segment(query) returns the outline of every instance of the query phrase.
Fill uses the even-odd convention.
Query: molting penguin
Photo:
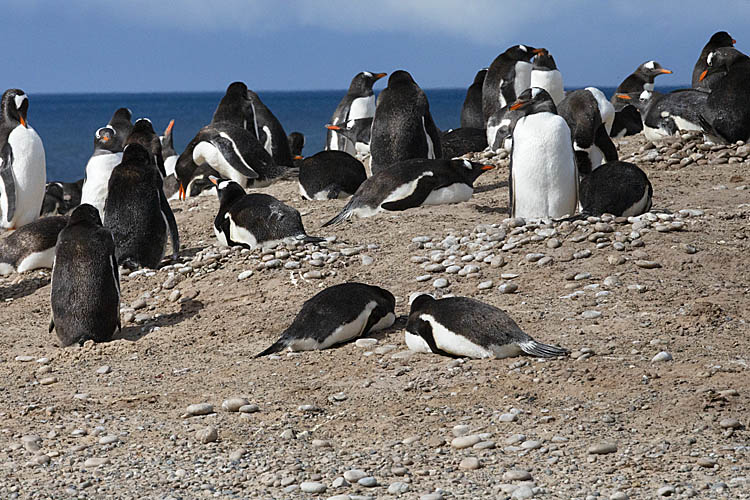
[[[386,73],[359,72],[352,80],[347,93],[338,104],[330,121],[331,125],[339,125],[345,128],[350,128],[355,120],[365,120],[368,131],[368,135],[362,137],[363,142],[369,145],[369,132],[375,112],[376,107],[375,96],[373,90],[373,86],[376,81],[386,75]],[[338,150],[345,151],[352,155],[356,155],[357,149],[355,143],[337,133],[335,129],[329,129],[326,141],[326,150]]]
[[[406,327],[405,340],[409,349],[418,352],[433,353],[454,357],[487,358],[505,358],[526,354],[531,356],[548,358],[569,355],[569,350],[560,347],[539,343],[527,334],[501,309],[467,297],[451,297],[437,300],[429,294],[420,294],[413,299]]]
[[[131,121],[132,117],[132,112],[127,108],[122,107],[116,110],[114,113],[107,126],[116,131],[111,148],[112,152],[122,152],[125,146],[125,142],[132,131],[133,125]]]
[[[622,93],[640,93],[644,91],[654,91],[654,85],[655,77],[662,74],[670,74],[673,72],[664,68],[657,62],[652,60],[643,63],[617,87],[615,94]],[[614,106],[616,113],[614,117],[614,123],[608,127],[608,131],[611,137],[621,137],[635,134],[641,131],[643,127],[641,119],[637,109],[630,105],[631,103],[621,101],[613,95],[611,102]]]
[[[21,89],[9,89],[4,92],[0,105],[1,109],[0,124],[0,228],[15,229],[36,219],[39,215],[44,197],[46,180],[46,161],[44,148],[41,139],[27,121],[29,102],[27,95]]]
[[[53,182],[47,183],[40,216],[59,215],[64,215],[80,204],[82,196],[82,187],[85,179],[80,179],[75,182]]]
[[[548,92],[557,106],[564,99],[565,95],[563,83],[563,79],[561,73],[557,68],[553,56],[546,51],[538,54],[534,57],[529,86],[534,87],[542,88]]]
[[[178,157],[173,144],[173,135],[174,119],[171,119],[163,135],[159,137],[162,150],[162,154],[166,176],[174,175],[175,171],[175,167]]]
[[[162,151],[162,145],[159,137],[156,133],[151,122],[148,118],[142,118],[137,120],[134,124],[130,134],[125,142],[125,146],[132,144],[139,144],[145,148],[151,155],[152,162],[157,168],[161,175],[162,179],[166,176]]]
[[[218,213],[214,221],[214,231],[220,243],[225,246],[239,245],[251,249],[259,245],[270,244],[287,239],[291,239],[308,243],[317,243],[325,240],[322,238],[308,236],[304,229],[300,213],[272,196],[258,193],[246,194],[240,185],[233,181],[222,179],[211,179],[216,184],[220,204]]]
[[[355,193],[359,187],[367,178],[364,166],[361,162],[346,152],[330,150],[320,152],[301,161],[299,169],[299,190],[303,199],[312,200],[323,200],[349,197]]]
[[[385,170],[376,173],[364,182],[339,214],[327,222],[323,226],[336,224],[353,217],[371,217],[382,211],[401,211],[420,206],[457,203],[469,200],[473,193],[473,183],[483,173],[495,167],[471,162],[464,160],[441,160],[413,159],[397,163]]]
[[[291,351],[303,351],[323,349],[352,340],[368,333],[384,329],[393,325],[395,321],[395,298],[391,293],[380,287],[359,283],[344,283],[326,288],[305,302],[293,322],[283,333],[280,339],[255,357],[259,357],[275,353],[287,348]]]
[[[631,102],[639,112],[642,120],[644,136],[651,141],[656,141],[679,134],[680,130],[688,130],[701,131],[700,117],[705,111],[709,93],[701,89],[681,89],[665,94],[645,91],[639,95],[635,93],[627,94],[615,94],[616,98],[624,101]]]
[[[303,160],[302,152],[305,144],[305,136],[300,132],[295,131],[289,134],[287,138],[293,160]]]
[[[123,153],[122,161],[111,173],[105,207],[104,226],[112,232],[116,246],[116,254],[118,262],[131,268],[142,266],[156,269],[163,256],[169,230],[172,243],[172,258],[176,260],[179,250],[179,238],[175,218],[163,191],[163,181],[153,162],[152,154],[138,143],[127,145]]]
[[[58,338],[63,346],[83,343],[88,340],[99,342],[108,341],[121,327],[119,315],[120,299],[119,272],[115,255],[115,244],[111,232],[103,227],[97,210],[89,204],[82,204],[72,212],[68,224],[61,230],[55,249],[55,258],[51,286],[51,300],[52,318],[49,331],[55,330]]]
[[[514,45],[496,57],[490,66],[484,80],[482,92],[482,109],[485,122],[499,109],[515,101],[516,97],[522,92],[529,87],[532,68],[532,64],[529,62],[534,55],[546,52],[547,50],[534,48],[527,45]],[[487,142],[492,142],[489,138]]]
[[[708,55],[709,68],[700,75],[704,78],[715,72],[726,72],[726,74],[712,85],[710,93],[706,99],[705,109],[700,117],[700,122],[705,134],[714,142],[731,143],[738,141],[748,141],[750,137],[750,81],[750,58],[735,48],[725,47],[716,50]]]
[[[383,170],[400,161],[415,158],[435,159],[443,157],[438,130],[430,113],[427,97],[408,72],[400,70],[391,74],[387,86],[379,95],[372,127],[370,147],[371,155],[371,169],[373,173]]]
[[[570,129],[575,153],[576,164],[579,174],[584,175],[589,173],[600,165],[605,158],[608,162],[618,160],[617,150],[606,129],[599,106],[600,102],[592,91],[598,92],[602,100],[601,104],[614,114],[613,107],[598,89],[591,88],[575,90],[569,93],[558,106],[557,111],[564,118]]]
[[[482,89],[488,68],[483,68],[476,74],[473,82],[467,90],[466,96],[461,110],[460,123],[461,128],[467,128],[484,129],[486,125],[482,110]]]
[[[38,219],[25,225],[0,241],[0,275],[7,275],[15,270],[20,273],[39,268],[53,268],[55,248],[59,232],[68,224],[68,216],[52,216]]]
[[[722,47],[733,47],[736,42],[731,35],[724,31],[721,31],[714,34],[703,48],[699,57],[695,64],[692,75],[692,88],[705,87],[711,87],[714,80],[720,78],[720,74],[715,78],[706,79],[705,76],[701,81],[701,74],[708,69],[709,65],[707,59],[709,54]]]
[[[536,218],[557,218],[574,213],[578,204],[578,174],[574,158],[570,129],[563,118],[556,114],[554,103],[548,93],[542,89],[532,88],[525,90],[509,108],[521,114],[513,130],[509,185],[511,205],[511,217]]]
[[[600,216],[605,213],[626,217],[641,215],[651,209],[653,191],[652,186],[645,173],[634,164],[620,161],[605,163],[589,175],[583,177],[579,187],[583,214],[595,216]]]
[[[258,138],[260,142],[271,156],[276,164],[289,167],[293,166],[293,163],[286,134],[280,122],[254,91],[248,89],[248,98],[252,104],[258,131]]]
[[[108,193],[110,176],[115,167],[122,161],[122,152],[116,152],[118,148],[117,133],[112,127],[107,126],[97,130],[94,137],[94,151],[86,166],[84,183],[82,188],[81,203],[86,203],[95,207],[99,212],[100,218],[104,220],[104,208]]]
[[[471,152],[480,152],[487,148],[487,142],[486,131],[483,129],[462,127],[457,129],[449,130],[441,134],[441,145],[444,159],[450,159],[462,156]]]

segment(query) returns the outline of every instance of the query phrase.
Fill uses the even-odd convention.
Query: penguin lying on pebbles
[[[40,216],[61,215],[65,215],[81,203],[82,193],[82,187],[85,179],[81,179],[75,182],[53,182],[47,183]]]
[[[341,212],[323,225],[323,227],[341,222],[354,216],[361,217],[371,217],[382,211],[400,211],[424,205],[432,205],[457,203],[469,200],[473,193],[473,183],[483,173],[493,168],[493,165],[484,165],[463,160],[441,160],[413,159],[397,163],[385,170],[378,172],[364,182]]]
[[[108,341],[121,327],[119,314],[120,300],[119,270],[115,256],[115,243],[109,230],[103,228],[98,211],[92,205],[82,204],[71,213],[67,226],[61,230],[55,249],[55,259],[51,285],[51,301],[52,317],[49,330],[51,334],[54,329],[63,347],[77,343],[81,344],[88,340],[99,342]]]
[[[299,171],[299,190],[303,199],[312,200],[323,200],[349,197],[355,193],[359,187],[367,178],[364,166],[361,162],[344,151],[329,150],[320,152],[303,160],[300,164]]]
[[[750,57],[734,48],[726,47],[720,48],[709,54],[708,59],[709,67],[701,74],[700,78],[705,78],[715,72],[725,72],[726,74],[712,85],[710,93],[707,97],[705,107],[700,117],[700,123],[705,133],[712,142],[721,143],[731,143],[750,140],[750,88],[748,84],[750,80]]]
[[[270,195],[257,193],[247,194],[239,184],[231,180],[212,178],[211,181],[216,185],[220,204],[218,213],[214,221],[214,230],[217,238],[222,245],[227,246],[241,245],[252,250],[259,245],[269,245],[288,238],[292,238],[307,243],[318,243],[326,239],[307,235],[304,229],[300,213],[295,209],[287,205]]]
[[[615,94],[616,99],[631,103],[639,111],[643,127],[644,136],[651,141],[656,141],[679,134],[680,130],[690,130],[701,131],[700,116],[705,110],[709,93],[700,89],[682,89],[665,94],[654,91],[653,92],[645,91],[641,93]]]
[[[590,174],[583,177],[579,187],[580,200],[582,208],[581,213],[586,215],[599,216],[605,213],[626,217],[641,215],[651,209],[653,189],[651,184],[645,173],[634,164],[621,161],[617,161],[603,164]]]
[[[303,351],[323,349],[352,340],[367,333],[384,329],[393,325],[395,321],[395,298],[390,292],[380,287],[359,283],[344,283],[326,288],[305,302],[293,322],[283,333],[280,339],[255,357],[259,357],[275,353],[287,348],[291,351]]]
[[[450,159],[462,156],[467,153],[484,151],[487,146],[487,137],[484,129],[462,127],[461,128],[449,130],[441,134],[441,142],[443,157],[445,159]]]
[[[6,275],[16,271],[20,273],[39,268],[52,268],[54,261],[55,246],[59,233],[68,223],[68,216],[52,216],[41,218],[23,226],[5,238],[0,241],[0,275]]]
[[[467,297],[451,297],[438,300],[428,294],[420,294],[413,298],[405,332],[405,341],[410,350],[418,352],[433,353],[454,357],[487,358],[505,358],[526,354],[531,356],[548,358],[569,355],[569,350],[560,347],[539,343],[528,335],[501,309]]]

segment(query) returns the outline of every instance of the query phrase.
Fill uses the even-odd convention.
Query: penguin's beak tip
[[[703,81],[707,74],[708,70],[705,70],[700,74],[699,81]]]
[[[671,74],[674,73],[670,70],[666,69],[662,69],[661,72],[664,74]]]

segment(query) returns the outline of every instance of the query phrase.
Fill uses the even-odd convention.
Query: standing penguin
[[[372,125],[370,148],[371,154],[371,169],[373,173],[384,170],[395,163],[404,160],[415,158],[433,159],[442,157],[439,133],[430,113],[428,100],[425,94],[407,71],[399,70],[389,76],[388,85],[379,96]]]
[[[112,147],[112,152],[122,152],[125,146],[125,142],[132,131],[133,125],[131,121],[132,117],[132,112],[127,108],[122,107],[116,110],[107,125],[111,128],[116,131],[116,133]]]
[[[532,356],[548,358],[569,355],[568,349],[537,342],[527,334],[501,309],[467,297],[451,297],[438,300],[428,294],[418,294],[412,301],[405,334],[405,341],[409,349],[417,352],[432,353],[453,357],[486,358],[500,359],[524,354]]]
[[[1,109],[0,124],[0,228],[15,229],[38,218],[44,198],[46,179],[46,160],[44,148],[41,139],[27,121],[29,102],[27,95],[21,89],[9,89],[4,92],[0,105]]]
[[[175,167],[178,157],[173,144],[173,131],[175,120],[171,119],[163,135],[159,137],[162,150],[162,154],[166,176],[174,175],[175,171]]]
[[[365,334],[391,327],[395,321],[395,298],[390,292],[380,287],[359,283],[344,283],[326,288],[305,302],[293,322],[283,333],[280,339],[255,357],[259,357],[279,352],[286,348],[292,351],[305,351],[323,349],[352,340]]]
[[[116,244],[116,254],[118,262],[131,268],[140,267],[156,268],[164,255],[164,249],[167,239],[167,230],[169,230],[172,243],[172,258],[176,260],[179,250],[179,238],[174,216],[163,191],[162,179],[153,162],[153,155],[138,143],[127,145],[123,153],[122,162],[112,170],[109,182],[105,210],[104,226],[111,230]]]
[[[546,51],[538,54],[534,57],[529,86],[534,87],[542,88],[548,92],[557,106],[564,99],[565,95],[562,76],[556,65],[555,61],[551,54]]]
[[[496,57],[490,66],[484,80],[482,92],[482,109],[485,123],[499,109],[515,101],[516,97],[522,92],[529,87],[532,68],[532,64],[529,62],[534,55],[544,53],[546,49],[539,49],[524,45],[514,45]],[[488,136],[488,143],[493,142]]]
[[[114,152],[118,148],[117,133],[113,128],[107,126],[97,130],[94,139],[94,151],[86,166],[85,173],[85,178],[82,190],[81,203],[86,203],[95,207],[99,212],[100,218],[104,221],[104,208],[107,197],[110,177],[113,170],[122,160],[122,152]]]
[[[280,122],[254,91],[248,89],[248,98],[251,102],[258,131],[258,138],[260,142],[271,156],[276,164],[289,167],[294,165],[293,163],[286,134]]]
[[[645,90],[652,91],[654,90],[655,77],[664,74],[671,74],[672,71],[664,68],[656,61],[651,60],[643,63],[616,88],[616,93],[624,93],[641,92]]]
[[[125,142],[125,146],[132,144],[139,144],[149,151],[153,163],[161,174],[162,180],[166,175],[161,142],[159,137],[156,133],[151,122],[148,118],[140,118],[134,124],[130,134]]]
[[[709,65],[707,59],[709,54],[722,47],[733,47],[736,42],[728,32],[721,31],[713,34],[711,38],[703,48],[699,57],[694,66],[691,83],[693,88],[703,87],[710,88],[714,80],[719,78],[711,78],[707,80],[705,77],[701,80],[701,74],[706,71]]]
[[[732,47],[723,47],[716,50],[708,55],[709,68],[700,75],[703,79],[715,72],[722,72],[727,73],[712,85],[710,93],[706,99],[705,107],[700,118],[701,125],[705,133],[713,142],[730,143],[750,140],[750,88],[748,84],[750,80],[750,57]]]
[[[609,135],[602,117],[604,113],[599,108],[600,104],[613,111],[612,104],[606,100],[601,92],[594,88],[589,88],[572,91],[562,100],[557,109],[560,116],[564,118],[571,132],[575,154],[576,164],[579,174],[585,175],[597,168],[606,158],[606,162],[618,160],[618,156],[616,148]],[[592,91],[598,91],[601,95],[602,102],[600,102]]]
[[[72,212],[68,223],[59,235],[55,249],[55,258],[51,286],[51,300],[52,318],[49,331],[55,330],[62,345],[82,344],[89,339],[98,342],[108,341],[121,327],[119,314],[120,300],[119,272],[115,252],[115,243],[109,230],[103,227],[97,210],[89,204],[82,204]]]
[[[376,107],[375,96],[373,90],[373,86],[375,82],[386,75],[386,73],[374,73],[367,71],[358,73],[352,80],[347,93],[338,104],[330,121],[331,125],[338,125],[344,128],[350,128],[354,120],[364,120],[368,122],[367,129],[371,126]],[[356,154],[356,144],[332,129],[328,130],[325,150],[338,150],[347,152],[352,155]],[[369,145],[369,134],[362,139]]]
[[[509,108],[513,111],[518,111],[521,115],[513,129],[509,187],[510,191],[511,217],[536,218],[557,218],[574,213],[578,204],[578,175],[573,152],[570,129],[563,118],[556,113],[555,105],[548,93],[544,89],[532,88],[525,90]]]
[[[484,118],[482,110],[482,89],[488,68],[483,68],[476,74],[473,82],[468,88],[461,112],[460,123],[461,128],[469,128],[482,129],[486,128],[486,121]]]

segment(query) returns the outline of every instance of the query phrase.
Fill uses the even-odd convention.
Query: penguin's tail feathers
[[[353,211],[349,202],[340,213],[322,225],[321,227],[326,227],[332,225],[339,224],[345,220],[349,220],[353,215]]]
[[[570,355],[570,350],[556,346],[540,343],[530,339],[530,340],[520,343],[519,345],[522,351],[528,355],[537,357],[550,358]]]
[[[287,345],[286,337],[282,336],[282,337],[269,347],[260,353],[254,356],[254,358],[258,358],[279,352],[283,350]]]

